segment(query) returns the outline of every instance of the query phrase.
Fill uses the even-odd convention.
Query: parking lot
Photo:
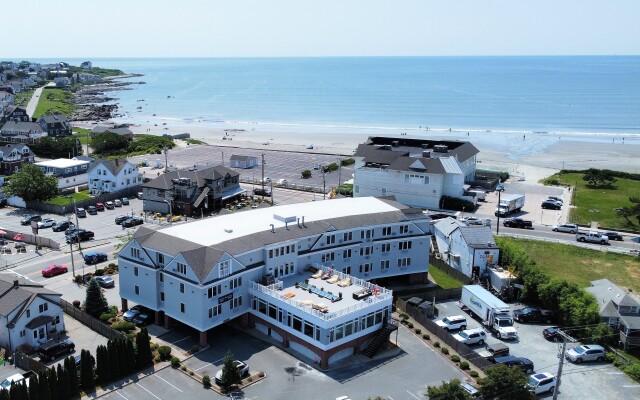
[[[633,381],[621,371],[607,362],[586,362],[582,364],[575,364],[565,361],[562,378],[559,399],[609,399],[640,398],[640,385]],[[542,336],[542,330],[551,325],[537,324],[521,324],[516,322],[515,326],[518,331],[519,338],[515,341],[502,341],[509,346],[511,355],[529,358],[534,364],[536,373],[541,372],[548,372],[556,376],[558,365],[558,356],[560,352],[560,344],[548,341]],[[453,315],[462,315],[466,317],[468,322],[468,329],[477,328],[482,328],[480,321],[461,310],[457,301],[438,303],[437,307],[439,311],[438,319]],[[491,335],[487,332],[487,343],[501,342],[495,336]],[[511,305],[512,310],[526,306],[516,303]],[[479,349],[485,346],[475,345],[471,348]],[[567,349],[575,346],[578,344],[568,344]],[[540,397],[551,398],[552,396],[546,395]]]

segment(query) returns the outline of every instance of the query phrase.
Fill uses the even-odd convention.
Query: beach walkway
[[[30,118],[33,118],[33,114],[34,114],[44,87],[49,86],[55,86],[55,84],[51,82],[46,85],[38,88],[37,88],[34,92],[28,104],[27,103],[26,111]]]

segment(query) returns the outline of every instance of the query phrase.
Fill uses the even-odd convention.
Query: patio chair
[[[323,271],[319,269],[317,272],[310,276],[312,277],[310,278],[319,279],[323,276]]]
[[[316,303],[318,304],[313,304],[313,306],[312,308],[321,312],[326,313],[329,311],[328,306],[323,303]]]
[[[310,300],[304,300],[299,302],[300,303],[305,306],[312,307],[314,306],[314,303]]]
[[[326,283],[332,284],[337,283],[339,281],[339,277],[338,275],[334,275],[326,281],[328,282]]]
[[[343,287],[347,287],[351,285],[351,281],[350,277],[349,277],[345,279],[339,282],[338,281],[338,286]]]

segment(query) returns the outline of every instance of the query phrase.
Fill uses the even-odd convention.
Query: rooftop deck
[[[318,265],[323,277],[332,277],[327,279],[320,278],[312,272],[306,272],[286,277],[269,286],[264,286],[256,282],[251,283],[250,289],[266,294],[280,301],[291,305],[318,318],[328,321],[357,311],[392,298],[392,291],[340,272],[334,271],[330,268]]]

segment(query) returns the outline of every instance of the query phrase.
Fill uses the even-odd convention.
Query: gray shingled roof
[[[2,152],[5,154],[11,153],[14,149],[16,149],[20,152],[22,152],[23,148],[27,148],[32,153],[28,146],[25,144],[21,144],[18,143],[14,144],[9,144],[2,146],[0,146],[0,152]]]
[[[462,222],[450,217],[442,219],[435,223],[433,225],[436,230],[443,233],[446,237],[450,237],[451,233],[457,229],[466,225]]]
[[[232,155],[230,158],[230,160],[239,161],[246,161],[250,159],[256,159],[258,158],[254,156],[244,155]]]
[[[620,319],[625,325],[628,329],[632,329],[636,330],[640,329],[640,316],[622,315],[621,314]]]
[[[101,159],[97,159],[93,165],[90,171],[96,168],[100,165],[112,172],[114,176],[117,176],[120,171],[127,165],[128,161],[127,159],[117,159],[113,160]]]
[[[439,158],[415,158],[403,156],[397,158],[393,161],[389,167],[389,169],[400,171],[418,171],[422,172],[440,174],[444,174],[446,171]],[[424,170],[411,168],[411,166],[417,161],[424,166]]]
[[[585,290],[593,294],[596,298],[600,307],[601,313],[610,301],[618,305],[631,306],[640,306],[640,302],[630,294],[607,279],[599,279],[591,282],[592,287],[587,287]]]
[[[491,247],[498,248],[494,240],[492,232],[490,227],[484,226],[463,226],[465,227],[460,227],[460,231],[463,238],[469,247],[480,248],[484,248]]]
[[[68,123],[68,121],[67,117],[61,114],[55,114],[51,115],[49,114],[45,114],[47,115],[42,115],[39,119],[39,121],[43,121],[47,123],[47,124],[62,123]]]
[[[4,125],[1,130],[4,134],[8,134],[10,131],[13,135],[14,132],[23,133],[27,134],[31,132],[43,132],[42,127],[38,123],[32,122],[23,122],[7,121]]]
[[[142,187],[168,190],[174,187],[172,180],[180,178],[188,178],[192,181],[196,181],[197,187],[202,187],[206,185],[206,180],[215,180],[223,178],[228,174],[232,177],[239,176],[239,173],[229,168],[221,166],[213,166],[211,167],[207,167],[193,171],[185,170],[180,170],[166,173],[142,185]]]
[[[57,293],[43,287],[43,286],[32,283],[23,279],[19,279],[15,278],[11,275],[0,275],[0,315],[7,316],[17,308],[22,306],[29,301],[32,297],[36,297],[41,294],[61,295]],[[14,281],[18,281],[18,285],[14,285]]]

